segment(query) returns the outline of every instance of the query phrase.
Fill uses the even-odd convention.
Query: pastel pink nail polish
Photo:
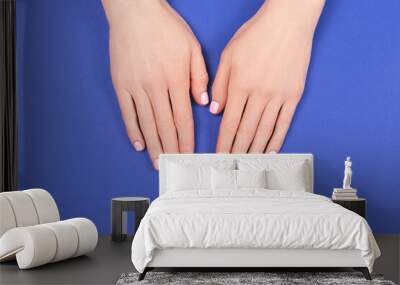
[[[144,147],[140,141],[135,141],[134,143],[134,147],[136,151],[141,151],[145,148]]]
[[[153,164],[155,169],[158,170],[159,170],[159,159],[156,159]]]
[[[202,105],[205,105],[209,103],[209,99],[208,94],[207,92],[203,92],[200,96],[200,100]]]
[[[212,101],[210,107],[210,112],[213,114],[217,114],[219,106],[219,103],[215,101]]]

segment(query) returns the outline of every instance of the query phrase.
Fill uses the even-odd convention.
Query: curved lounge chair
[[[83,218],[76,218],[63,221],[60,221],[59,212],[56,203],[50,194],[46,191],[42,189],[29,189],[31,190],[7,192],[0,193],[0,262],[16,259],[20,269],[26,269],[83,255],[95,249],[98,239],[98,235],[96,227],[90,220]]]

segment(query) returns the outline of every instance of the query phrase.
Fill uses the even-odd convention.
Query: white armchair
[[[7,192],[0,193],[0,262],[16,258],[18,265],[20,269],[26,269],[83,255],[95,249],[98,239],[98,235],[96,227],[90,220],[83,218],[77,218],[61,221],[56,203],[50,194],[46,191],[42,189],[29,189],[31,190]]]

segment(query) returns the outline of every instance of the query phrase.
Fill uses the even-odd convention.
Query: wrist
[[[286,26],[306,32],[311,32],[313,33],[317,24],[326,0],[267,0],[262,6],[259,11],[261,14],[265,14],[265,18],[269,18],[273,20],[281,26],[286,25]]]
[[[115,22],[120,22],[125,15],[129,18],[129,17],[133,17],[139,13],[140,15],[147,14],[146,10],[147,11],[151,11],[156,12],[157,8],[167,3],[166,0],[133,0],[135,1],[129,0],[102,0],[102,2],[106,15],[108,21],[110,25]]]

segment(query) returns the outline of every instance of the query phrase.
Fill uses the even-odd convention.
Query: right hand
[[[122,115],[129,138],[136,150],[141,152],[146,146],[155,169],[158,169],[158,158],[161,153],[190,153],[194,151],[194,126],[190,96],[190,92],[198,104],[203,105],[209,104],[207,91],[208,77],[200,45],[189,27],[181,17],[163,0],[102,0],[110,26],[110,52],[112,80],[116,91]]]

